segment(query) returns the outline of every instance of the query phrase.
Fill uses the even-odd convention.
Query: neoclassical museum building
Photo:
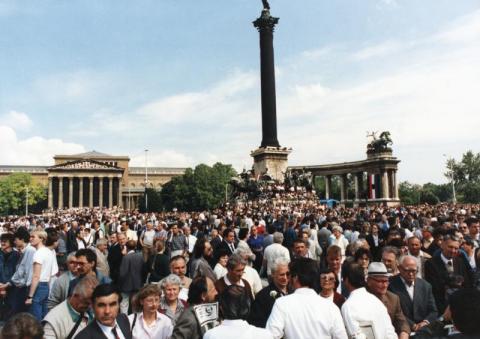
[[[143,195],[146,181],[148,188],[153,188],[158,190],[173,177],[185,173],[185,168],[151,167],[129,167],[130,158],[126,156],[114,156],[94,151],[84,153],[71,155],[54,155],[54,166],[20,166],[0,165],[0,178],[13,173],[30,173],[35,181],[48,187],[48,208],[85,207],[109,207],[118,206],[130,209],[137,207],[139,197]]]

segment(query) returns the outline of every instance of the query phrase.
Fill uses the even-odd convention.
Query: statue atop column
[[[270,10],[270,6],[268,2],[268,0],[262,0],[263,6],[265,11],[266,10]]]

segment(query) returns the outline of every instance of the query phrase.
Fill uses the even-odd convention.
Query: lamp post
[[[452,200],[453,204],[456,204],[456,195],[454,179],[454,173],[452,168],[450,177],[452,186]],[[442,155],[447,158],[447,163],[448,165],[448,160],[452,158],[448,157],[446,156],[448,155],[444,154]]]
[[[28,195],[29,191],[28,190],[28,186],[26,186],[26,196],[25,211],[25,216],[28,216],[28,204],[29,206],[28,199]]]
[[[148,170],[147,159],[148,149],[145,149],[145,210],[147,213],[148,209],[148,196],[147,192],[148,176]]]

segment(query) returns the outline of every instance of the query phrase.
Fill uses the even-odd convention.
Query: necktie
[[[453,263],[451,259],[447,261],[447,269],[448,273],[453,273],[454,269],[453,267]]]
[[[230,248],[232,252],[232,254],[235,250],[234,245],[232,244],[230,244]]]
[[[114,334],[115,339],[120,339],[120,338],[119,336],[116,328],[118,327],[117,326],[113,327],[112,332],[113,336]]]

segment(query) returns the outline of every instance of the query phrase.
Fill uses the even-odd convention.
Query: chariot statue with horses
[[[371,137],[372,139],[368,145],[367,146],[367,152],[370,153],[378,153],[387,151],[391,151],[391,148],[389,146],[393,144],[390,133],[389,131],[382,131],[378,137],[377,136],[377,132],[375,132],[367,133],[367,137]]]

